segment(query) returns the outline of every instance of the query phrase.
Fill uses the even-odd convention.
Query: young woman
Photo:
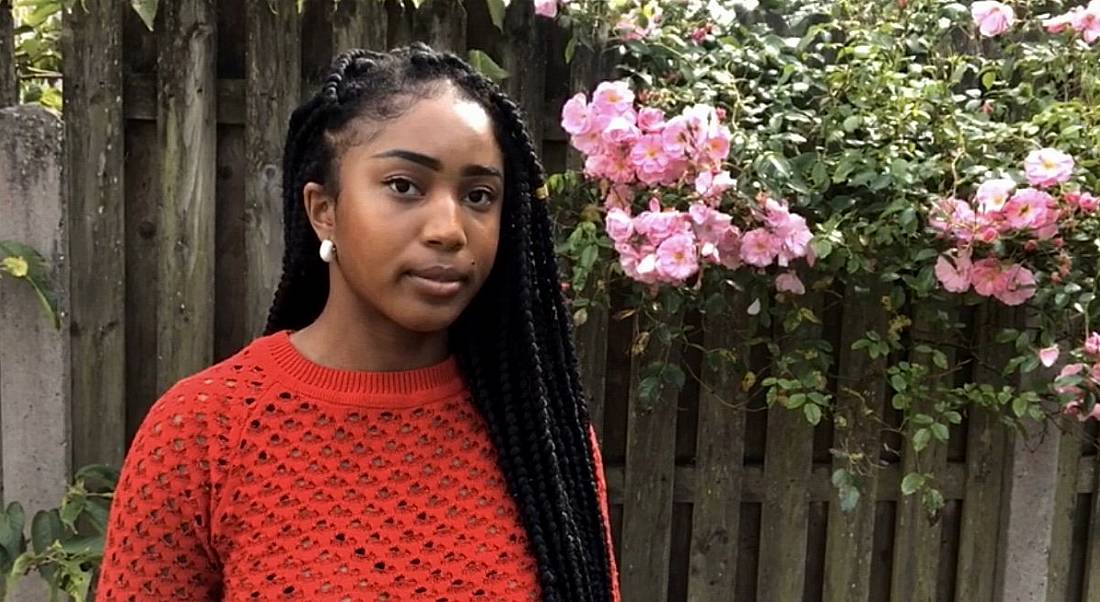
[[[337,58],[323,88],[290,119],[284,159],[285,256],[282,276],[269,317],[268,333],[228,360],[177,384],[154,405],[131,445],[111,511],[98,600],[517,601],[601,602],[618,599],[601,462],[578,377],[569,316],[560,292],[541,166],[517,105],[460,59],[416,45],[389,53],[354,50]]]

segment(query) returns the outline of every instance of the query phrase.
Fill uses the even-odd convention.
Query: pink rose
[[[777,291],[791,293],[797,295],[801,295],[805,293],[805,288],[803,283],[794,272],[785,272],[776,277],[776,287]]]
[[[733,187],[735,183],[728,171],[714,173],[707,171],[703,171],[696,176],[695,185],[695,189],[698,194],[705,198],[711,198],[716,197]]]
[[[974,198],[974,202],[977,206],[980,212],[987,213],[1000,211],[1004,206],[1009,197],[1017,185],[1012,179],[992,179],[984,182],[979,186]]]
[[[1037,354],[1040,362],[1044,366],[1048,368],[1053,366],[1060,354],[1059,346],[1056,344],[1039,350]]]
[[[622,114],[631,109],[634,101],[634,94],[625,81],[604,81],[599,84],[593,94],[592,104],[600,113]]]
[[[1024,162],[1025,172],[1029,182],[1034,186],[1044,188],[1052,186],[1068,181],[1072,175],[1075,164],[1071,156],[1056,149],[1050,148],[1044,148],[1030,152]]]
[[[717,245],[718,261],[724,266],[730,269],[736,269],[740,267],[741,263],[741,232],[737,227],[731,225],[721,236]]]
[[[589,124],[588,116],[589,112],[586,97],[584,93],[578,93],[569,99],[563,107],[561,125],[566,132],[572,135],[583,134],[588,130]]]
[[[1006,305],[1015,306],[1023,303],[1035,294],[1035,280],[1032,272],[1019,264],[1013,264],[1002,272],[1002,283],[994,294],[997,299]]]
[[[1054,205],[1054,198],[1045,192],[1032,188],[1025,188],[1016,192],[1004,206],[1003,213],[1006,223],[1014,229],[1023,229],[1046,224],[1046,216],[1048,209]]]
[[[1085,340],[1083,348],[1086,353],[1095,356],[1100,355],[1100,332],[1094,332],[1096,331],[1090,333],[1088,337]]]
[[[1100,3],[1093,0],[1088,6],[1083,8],[1079,7],[1069,14],[1070,25],[1079,34],[1086,43],[1091,44],[1100,38]]]
[[[956,293],[964,293],[970,288],[971,272],[971,264],[969,252],[964,252],[953,262],[945,255],[940,255],[935,266],[935,275],[946,291]]]
[[[996,37],[1011,28],[1015,21],[1015,14],[1012,8],[1004,3],[991,0],[981,0],[971,4],[971,14],[981,33],[984,37]]]
[[[644,132],[649,133],[660,131],[665,126],[665,115],[663,111],[659,109],[650,107],[644,107],[638,113],[637,124]]]
[[[632,218],[628,212],[619,208],[613,208],[608,210],[605,218],[605,228],[609,236],[614,242],[619,243],[626,241],[634,234],[633,223]]]
[[[780,249],[781,241],[764,228],[758,228],[745,233],[741,239],[741,259],[746,263],[760,267],[765,267],[774,261]]]
[[[549,18],[553,18],[557,16],[558,4],[558,0],[534,0],[535,12],[537,15]]]
[[[684,282],[698,271],[697,254],[694,238],[689,234],[677,234],[664,241],[659,247],[657,253],[657,270],[663,278],[674,283]]]

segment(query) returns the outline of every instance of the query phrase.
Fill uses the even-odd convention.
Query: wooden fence
[[[560,107],[569,94],[590,85],[607,60],[581,49],[570,66],[562,59],[568,36],[549,22],[534,18],[530,1],[513,0],[502,31],[493,26],[483,0],[427,0],[419,10],[377,0],[307,1],[300,15],[293,0],[162,0],[154,31],[149,31],[123,1],[87,0],[66,19],[65,64],[66,206],[69,230],[72,464],[120,463],[128,442],[153,400],[173,381],[237,350],[260,331],[278,270],[281,251],[279,166],[286,116],[311,91],[334,52],[353,45],[381,49],[420,40],[453,50],[482,49],[513,75],[504,84],[526,109],[549,171],[577,165],[557,121]],[[875,364],[848,349],[867,330],[885,324],[874,287],[808,298],[826,318],[806,335],[823,333],[838,351],[828,387],[836,394],[838,419],[811,426],[799,413],[767,408],[757,387],[742,390],[742,374],[711,369],[693,349],[673,350],[695,379],[651,407],[641,404],[633,375],[646,360],[629,354],[636,324],[593,310],[578,332],[584,374],[607,465],[615,538],[625,601],[634,602],[758,600],[769,601],[1100,601],[1100,515],[1094,430],[1051,431],[1029,439],[1012,436],[990,415],[976,411],[952,431],[949,445],[917,459],[884,429],[853,418],[870,412],[891,427],[900,422]],[[925,307],[911,310],[913,336],[937,342],[954,358],[963,346],[978,349],[959,378],[998,384],[1007,350],[991,341],[999,326],[1024,317],[983,306],[951,309],[966,327],[955,333],[936,332]],[[766,355],[746,343],[753,334],[740,320],[749,300],[734,298],[729,316],[685,316],[705,347],[727,346],[763,367]],[[834,447],[863,453],[885,465],[866,480],[862,503],[851,513],[840,512],[830,480]],[[941,473],[946,505],[937,520],[928,520],[916,500],[899,496],[899,479],[918,462]],[[0,78],[7,87],[11,47],[1,46]]]

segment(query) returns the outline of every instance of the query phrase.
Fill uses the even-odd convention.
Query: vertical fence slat
[[[941,545],[942,517],[930,518],[917,495],[898,497],[896,532],[893,552],[891,602],[933,602],[936,597]],[[954,348],[948,345],[935,346],[935,342],[948,342],[937,320],[937,313],[941,308],[925,303],[914,307],[912,331],[916,344],[927,344],[945,354],[949,366],[955,366],[956,356]],[[941,475],[946,465],[947,444],[934,443],[917,454],[909,441],[917,427],[908,427],[905,447],[902,452],[902,475],[918,471]],[[915,411],[930,414],[935,401],[921,396],[913,401]],[[936,369],[930,354],[911,351],[911,361]],[[930,384],[951,385],[943,378],[930,380]],[[955,318],[955,310],[945,307],[949,317]]]
[[[968,412],[969,428],[967,436],[967,475],[962,512],[956,596],[961,600],[976,602],[994,602],[1000,564],[1003,558],[1000,536],[1002,524],[1002,491],[1004,483],[1005,459],[1011,452],[1006,431],[995,413],[972,405]],[[975,382],[993,385],[998,388],[1006,381],[1000,371],[1014,354],[1010,347],[994,342],[1002,327],[1020,327],[1017,310],[987,302],[979,307],[975,327]]]
[[[639,384],[643,370],[655,360],[679,365],[680,352],[679,343],[663,344],[656,336],[651,338],[642,354],[633,356],[631,364],[632,377],[629,402],[623,514],[621,579],[623,600],[645,600],[649,602],[666,602],[668,593],[675,459],[675,438],[679,390],[667,385],[656,399],[643,401]],[[669,328],[679,328],[683,315],[666,320]]]
[[[122,7],[110,0],[89,0],[66,15],[64,43],[65,160],[72,290],[79,291],[71,306],[73,423],[73,463],[78,467],[95,462],[121,466],[125,442],[125,344],[125,202],[123,180],[124,122],[122,112]]]
[[[337,4],[333,16],[333,55],[352,48],[361,48],[381,51],[387,49],[388,19],[385,5],[382,0],[343,0]]]
[[[1100,453],[1091,459],[1097,475],[1096,482],[1091,498],[1091,507],[1088,511],[1090,515],[1089,520],[1089,530],[1084,573],[1083,602],[1100,602]]]
[[[0,159],[0,237],[29,245],[44,256],[48,264],[49,287],[57,292],[60,329],[44,317],[39,301],[28,284],[5,275],[0,282],[0,384],[2,472],[1,500],[21,503],[28,521],[38,512],[56,506],[64,494],[71,472],[69,443],[71,439],[70,342],[66,305],[70,296],[63,172],[63,126],[58,117],[39,106],[28,105],[0,109],[0,139],[5,140]],[[6,597],[13,602],[32,602],[47,599],[44,581],[24,578]]]
[[[813,427],[806,419],[801,410],[795,411],[776,405],[768,410],[765,449],[764,474],[765,487],[761,519],[757,593],[763,600],[799,600],[803,597],[806,573],[805,565],[809,504],[809,488],[813,449]],[[801,346],[805,340],[819,338],[822,329],[819,325],[805,324],[792,334],[782,333],[782,325],[774,324],[776,334],[785,337],[781,347],[786,351]],[[817,316],[821,314],[822,295],[815,293],[807,296],[805,301]]]
[[[521,105],[525,112],[532,140],[537,151],[541,151],[546,100],[547,20],[534,15],[534,4],[530,2],[513,2],[507,8],[504,22],[501,49],[501,67],[510,74],[503,83],[507,93]]]
[[[159,205],[157,319],[157,391],[162,393],[177,380],[212,363],[214,340],[214,294],[215,231],[216,81],[216,14],[213,0],[180,0],[161,4],[158,25],[158,144],[161,154],[159,164],[161,177]]]
[[[247,283],[246,319],[249,323],[248,333],[252,338],[262,333],[274,290],[280,274],[283,247],[282,226],[282,170],[281,165],[283,140],[289,117],[300,95],[300,59],[299,18],[295,0],[281,0],[272,6],[267,2],[248,2],[246,11],[247,38],[246,42],[245,149],[247,164],[245,183],[245,242]],[[355,2],[345,2],[341,5],[355,6]]]
[[[578,347],[578,360],[584,387],[589,399],[591,420],[601,441],[605,416],[608,348],[609,307],[610,301],[607,288],[597,293],[595,303],[587,307],[587,320],[575,328]],[[603,74],[605,67],[599,63],[599,56],[586,47],[579,47],[570,66],[570,92],[589,91]],[[566,158],[567,169],[579,171],[584,167],[584,156],[569,146]]]
[[[460,0],[426,0],[413,15],[413,37],[430,45],[435,50],[453,52],[464,57],[466,50],[466,33],[467,21],[466,12]]]
[[[1053,494],[1053,519],[1050,540],[1051,544],[1047,567],[1047,577],[1046,600],[1050,602],[1060,602],[1068,599],[1072,588],[1069,580],[1073,547],[1074,516],[1078,508],[1078,467],[1082,454],[1083,429],[1076,419],[1066,416],[1060,416],[1054,426],[1062,431],[1059,442],[1057,469]]]
[[[688,582],[688,598],[694,600],[720,600],[734,590],[738,558],[745,417],[749,394],[741,387],[750,353],[750,342],[755,321],[734,319],[745,314],[751,300],[745,295],[738,295],[723,314],[705,314],[703,323],[704,347],[708,350],[730,350],[734,355],[732,365],[718,356],[714,362],[704,360],[701,378],[697,436],[695,499],[692,514],[691,540]]]
[[[0,0],[0,108],[18,104],[18,81],[16,76],[14,54],[14,24],[11,0]]]
[[[834,496],[829,503],[823,600],[829,602],[860,602],[869,600],[878,478],[880,439],[880,427],[876,419],[882,415],[886,393],[884,383],[885,358],[872,359],[866,349],[853,350],[852,345],[873,331],[885,339],[887,318],[881,300],[887,289],[875,283],[868,286],[849,284],[845,292],[840,342],[836,415],[834,421],[834,447],[841,452],[863,458],[853,464],[841,458],[834,458],[833,469],[846,468],[864,473],[858,477],[861,496],[855,508],[844,512]]]

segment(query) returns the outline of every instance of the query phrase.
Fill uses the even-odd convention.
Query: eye
[[[467,199],[472,204],[480,206],[488,206],[495,202],[495,196],[493,191],[489,189],[481,188],[470,191],[468,194]]]
[[[402,177],[395,177],[389,179],[384,182],[390,190],[401,196],[418,195],[422,193],[417,186],[409,179]]]

